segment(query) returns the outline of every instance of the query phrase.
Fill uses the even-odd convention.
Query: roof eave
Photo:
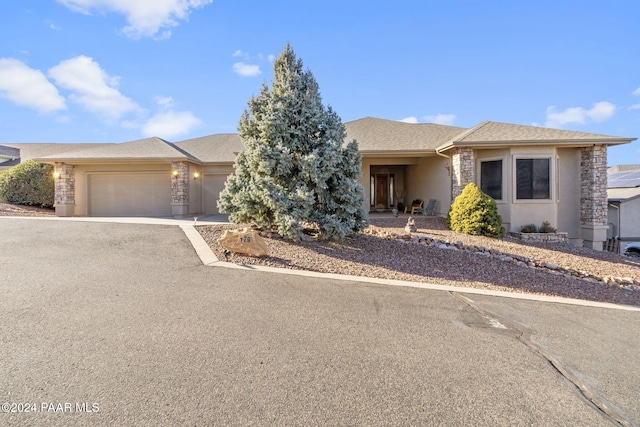
[[[497,141],[461,141],[449,142],[436,148],[436,152],[440,153],[456,147],[500,148],[518,146],[532,145],[539,146],[549,146],[578,147],[583,147],[593,145],[617,145],[626,144],[636,140],[638,138],[614,138],[610,139],[601,139],[597,140],[591,139],[575,139],[565,140],[561,139],[549,140],[519,140]]]
[[[80,164],[114,164],[125,163],[129,164],[136,163],[161,163],[184,162],[188,162],[200,165],[204,164],[200,160],[193,158],[173,158],[169,157],[157,158],[92,158],[62,158],[41,157],[33,160],[46,163],[57,163]]]

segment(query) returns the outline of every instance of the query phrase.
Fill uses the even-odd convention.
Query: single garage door
[[[225,183],[227,179],[227,175],[215,174],[205,174],[203,178],[205,214],[209,215],[212,214],[219,214],[217,206],[217,201],[218,201],[220,192],[224,189]]]
[[[171,216],[172,212],[171,205],[171,176],[167,173],[124,173],[102,174],[89,174],[89,216]]]

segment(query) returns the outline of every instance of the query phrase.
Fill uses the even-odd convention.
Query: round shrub
[[[447,218],[447,226],[454,231],[472,235],[481,235],[491,237],[502,238],[505,234],[505,229],[502,225],[502,217],[498,215],[496,201],[481,191],[475,183],[470,183],[465,187],[460,195],[456,197],[449,211]]]
[[[47,208],[53,207],[54,201],[54,190],[53,169],[53,165],[36,162],[32,160],[20,164],[0,173],[0,200],[4,200],[7,202],[22,205],[40,206]]]

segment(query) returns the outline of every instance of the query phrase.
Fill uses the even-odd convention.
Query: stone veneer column
[[[54,204],[56,216],[66,217],[74,215],[75,205],[75,179],[74,166],[59,162],[54,164],[54,185],[55,193]]]
[[[465,186],[475,181],[474,153],[472,148],[457,148],[452,155],[452,202],[459,195],[460,195]]]
[[[581,231],[584,246],[598,250],[603,250],[603,243],[606,239],[608,226],[607,221],[607,149],[607,145],[595,145],[581,148],[581,190],[580,199],[581,207],[580,211]]]
[[[171,166],[172,168],[171,188],[172,198],[172,214],[175,216],[180,217],[188,214],[189,204],[189,168],[187,163],[183,162],[172,162]]]

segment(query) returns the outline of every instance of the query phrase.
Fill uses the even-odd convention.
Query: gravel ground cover
[[[378,235],[358,234],[346,239],[343,243],[332,242],[302,241],[295,243],[275,235],[266,238],[270,256],[255,258],[232,253],[227,261],[240,264],[257,265],[368,277],[400,280],[506,291],[559,296],[588,300],[640,306],[640,261],[625,256],[558,243],[540,244],[524,243],[512,237],[497,239],[455,233],[445,227],[444,218],[415,218],[417,232],[412,234],[413,240],[396,239],[381,236],[392,233],[403,234],[407,218],[372,218],[371,223],[377,231],[385,230]],[[218,258],[225,261],[224,253],[216,241],[226,229],[238,229],[246,225],[226,225],[197,227]],[[587,278],[569,277],[559,271],[572,271]],[[604,282],[614,277],[627,279],[630,283]],[[483,248],[482,253],[466,250],[470,246]],[[416,242],[420,236],[424,239],[421,243]],[[541,267],[548,264],[552,269]]]
[[[0,203],[0,216],[55,216],[55,213],[54,209],[48,209],[37,207],[31,206],[17,205],[1,202]]]

